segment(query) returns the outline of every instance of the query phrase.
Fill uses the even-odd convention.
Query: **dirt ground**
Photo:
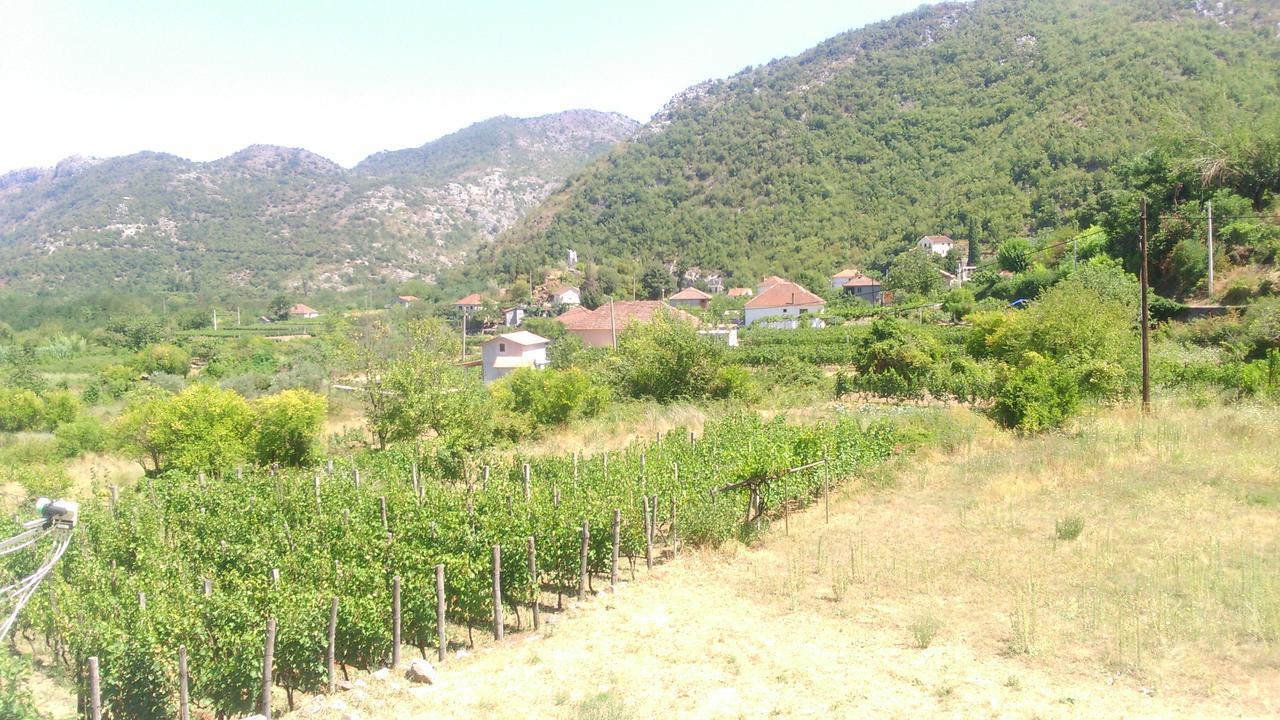
[[[832,501],[830,522],[821,505],[791,516],[789,533],[776,521],[766,538],[754,545],[686,552],[638,579],[554,616],[540,633],[511,633],[502,644],[445,660],[438,686],[414,686],[395,678],[329,698],[316,698],[296,718],[916,718],[1275,717],[1280,714],[1280,655],[1270,633],[1275,630],[1275,585],[1235,576],[1228,561],[1196,566],[1192,557],[1200,534],[1239,538],[1224,554],[1269,571],[1276,559],[1276,506],[1200,474],[1204,462],[1185,448],[1212,448],[1202,427],[1220,427],[1223,463],[1235,451],[1236,482],[1251,487],[1274,481],[1275,462],[1259,451],[1277,447],[1273,419],[1226,410],[1211,417],[1171,416],[1168,422],[1146,425],[1128,416],[1105,416],[1068,438],[1016,441],[1000,433],[915,460],[891,488],[863,481]],[[1078,540],[1055,537],[1054,519],[1071,510],[1084,514],[1085,529]],[[1190,553],[1176,571],[1165,571],[1162,559]],[[1192,519],[1200,530],[1175,536]]]

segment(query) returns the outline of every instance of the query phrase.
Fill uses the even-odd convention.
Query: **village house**
[[[694,287],[688,287],[670,296],[667,300],[671,305],[681,307],[696,307],[702,309],[706,309],[712,296]]]
[[[288,314],[290,318],[302,318],[309,319],[319,317],[320,313],[316,310],[304,304],[298,303],[289,308]]]
[[[777,276],[768,276],[763,278],[752,295],[760,295],[773,286],[780,283],[785,283],[789,281]]]
[[[560,305],[579,305],[581,302],[579,288],[570,286],[563,286],[553,291],[551,296],[553,304]]]
[[[660,312],[665,312],[670,316],[698,324],[697,319],[685,312],[660,301],[618,301],[602,305],[593,311],[578,307],[562,314],[557,318],[564,326],[568,334],[578,337],[586,347],[613,347],[617,336],[630,325],[651,323]]]
[[[523,306],[516,306],[502,310],[505,324],[511,327],[518,327],[522,322],[526,315],[526,308]]]
[[[751,297],[754,293],[751,288],[739,287],[728,289],[727,296],[731,298],[746,297]]]
[[[832,288],[841,290],[846,294],[873,304],[879,304],[881,299],[881,285],[879,281],[864,274],[854,268],[849,268],[832,276]]]
[[[813,327],[821,327],[825,324],[817,317],[806,318],[806,316],[815,315],[823,311],[826,301],[796,283],[783,281],[771,284],[748,302],[745,307],[745,324],[749,326],[760,322],[768,327],[784,329],[794,329],[805,323]]]
[[[923,237],[917,242],[917,246],[921,249],[934,253],[940,256],[946,256],[952,249],[954,242],[949,236],[943,235],[928,235]]]
[[[459,308],[464,312],[470,314],[479,310],[482,306],[484,301],[481,295],[477,293],[472,293],[454,302],[454,306]]]
[[[546,351],[550,340],[527,331],[517,331],[496,336],[484,343],[482,350],[483,382],[489,383],[519,368],[543,369],[548,363]]]
[[[397,304],[404,308],[409,308],[412,304],[420,301],[419,297],[407,295],[397,296],[395,305]]]

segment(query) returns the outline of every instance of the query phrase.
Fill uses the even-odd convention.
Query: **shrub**
[[[632,397],[653,399],[662,402],[706,396],[725,355],[724,346],[699,336],[692,324],[660,313],[649,325],[631,325],[620,334],[617,354],[620,383],[625,393]]]
[[[608,401],[608,388],[596,383],[587,372],[576,368],[560,370],[536,370],[525,368],[515,372],[493,387],[493,392],[500,405],[528,417],[534,427],[557,426],[575,417],[589,417],[598,413]]]
[[[29,668],[25,660],[15,653],[4,648],[0,653],[0,717],[10,720],[38,720],[42,716],[27,684]]]
[[[99,452],[106,448],[107,434],[100,422],[90,417],[81,417],[73,421],[61,424],[54,430],[54,434],[59,452],[64,457],[69,458],[78,456],[86,452]]]
[[[135,363],[140,371],[146,373],[160,372],[175,375],[185,376],[190,368],[190,355],[184,350],[172,344],[158,344],[150,346],[139,352],[135,359]]]
[[[254,454],[257,461],[264,465],[274,463],[293,466],[303,466],[313,459],[327,410],[327,398],[305,389],[291,389],[261,398],[253,404],[254,418]]]
[[[996,394],[993,415],[1003,426],[1026,432],[1036,432],[1061,427],[1079,406],[1079,389],[1076,377],[1067,370],[1048,358],[1029,352],[1024,357],[1022,366],[1008,371]]]
[[[751,374],[746,368],[739,365],[724,365],[717,369],[708,393],[710,397],[718,399],[753,399],[757,393]]]
[[[1055,521],[1055,534],[1058,540],[1071,541],[1077,539],[1083,530],[1084,524],[1084,520],[1081,516],[1071,515]]]
[[[43,423],[44,411],[44,402],[35,392],[27,389],[0,388],[0,431],[13,432],[36,429]]]

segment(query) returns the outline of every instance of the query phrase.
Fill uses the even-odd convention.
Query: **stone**
[[[384,667],[370,674],[370,679],[377,681],[385,681],[390,677],[391,673],[389,669]]]
[[[414,659],[405,673],[405,678],[415,683],[438,684],[439,678],[435,668],[426,659]]]

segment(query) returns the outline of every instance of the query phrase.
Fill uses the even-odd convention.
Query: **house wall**
[[[495,368],[495,360],[499,357],[523,357],[532,361],[534,367],[542,367],[547,364],[546,345],[523,346],[516,343],[499,340],[494,340],[485,344],[482,349],[483,381],[489,383],[510,373],[517,368]]]
[[[864,300],[873,304],[878,304],[880,299],[880,286],[860,285],[862,286],[845,286],[844,292],[858,299]]]
[[[567,332],[580,338],[586,347],[612,347],[613,342],[611,329],[589,330],[581,330],[569,329]],[[622,329],[620,326],[617,331],[621,333]]]
[[[696,307],[704,309],[708,306],[709,300],[697,299],[690,300],[684,299],[669,299],[668,303],[673,306],[682,307]]]
[[[803,314],[801,310],[811,314],[821,313],[824,305],[812,304],[814,305],[784,307],[780,308],[746,308],[745,313],[745,324],[750,325],[754,324],[765,318],[774,317],[799,317]]]
[[[565,305],[576,305],[581,303],[579,292],[570,290],[559,294],[556,297],[557,303]]]
[[[951,249],[951,245],[945,244],[935,244],[929,241],[923,239],[918,242],[918,246],[922,249],[928,250],[940,256],[945,256]]]

